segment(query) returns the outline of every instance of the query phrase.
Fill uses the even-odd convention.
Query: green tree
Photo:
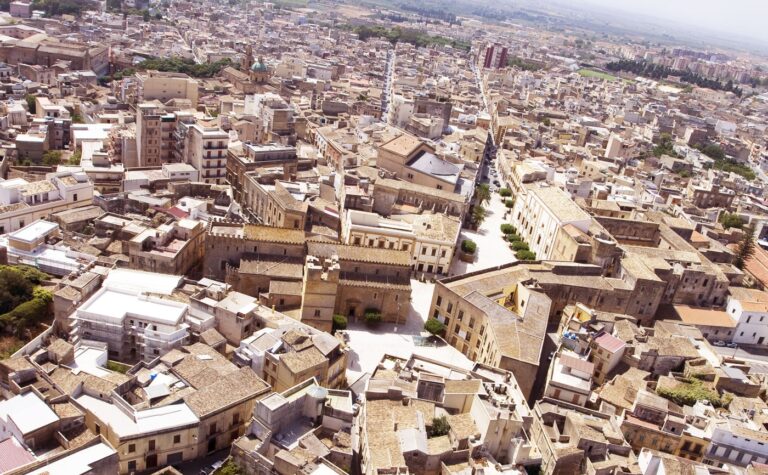
[[[529,245],[526,243],[522,241],[516,241],[512,243],[510,247],[514,250],[517,251],[525,250],[525,251],[529,250]]]
[[[433,335],[437,335],[442,334],[445,330],[445,325],[437,319],[433,318],[429,318],[424,325],[424,329],[428,332]]]
[[[69,158],[67,164],[75,166],[80,165],[82,155],[82,151],[78,148]]]
[[[27,94],[25,97],[26,103],[27,101],[28,109],[29,113],[34,114],[36,114],[36,96],[35,96],[31,94]]]
[[[511,209],[514,205],[515,201],[512,199],[506,199],[505,202],[505,207],[509,209]]]
[[[450,425],[448,421],[446,416],[442,416],[433,418],[432,423],[428,430],[428,437],[437,437],[447,435],[450,431]]]
[[[332,333],[334,333],[338,330],[343,330],[347,328],[348,322],[347,318],[343,315],[339,314],[335,314],[332,318]]]
[[[466,253],[469,254],[473,254],[476,252],[477,246],[475,242],[471,240],[467,239],[466,239],[462,241],[461,246],[461,250]]]
[[[57,165],[61,163],[62,151],[50,150],[44,153],[42,157],[42,163],[47,166],[53,166]]]
[[[506,198],[506,197],[510,197],[512,195],[512,191],[508,188],[501,188],[498,193],[499,193],[500,196]]]
[[[525,261],[531,261],[536,259],[536,254],[533,252],[529,250],[518,250],[515,255],[518,260]]]
[[[76,113],[72,115],[71,119],[73,124],[80,124],[84,123],[84,121],[83,116],[78,113]]]
[[[736,228],[741,229],[744,223],[742,219],[739,215],[735,213],[723,212],[720,216],[718,221],[726,230],[732,228]]]
[[[145,9],[141,11],[143,21],[145,22],[149,22],[151,18],[151,16],[149,10]]]
[[[487,215],[487,211],[482,205],[478,204],[478,205],[474,206],[472,210],[471,220],[474,225],[478,227],[482,224],[485,219]]]
[[[744,231],[744,234],[738,245],[734,265],[739,269],[743,270],[748,260],[754,255],[755,249],[754,235],[755,231],[754,226],[750,224]]]
[[[239,475],[243,473],[240,469],[238,465],[231,459],[230,459],[216,471],[216,475]]]
[[[382,317],[381,312],[377,309],[370,308],[365,310],[364,315],[364,319],[366,324],[370,326],[376,326],[382,321]]]
[[[484,203],[490,201],[491,196],[490,189],[488,184],[481,184],[476,187],[475,192],[475,197],[478,203],[482,205]]]
[[[508,223],[505,223],[500,225],[500,229],[503,234],[511,234],[515,233],[516,229],[513,225]]]

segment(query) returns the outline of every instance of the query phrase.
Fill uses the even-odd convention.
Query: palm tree
[[[479,228],[482,223],[486,217],[487,213],[486,209],[480,204],[477,205],[472,208],[472,214],[471,218],[474,225]]]
[[[476,187],[475,191],[475,195],[477,202],[481,205],[486,202],[490,201],[491,195],[490,190],[488,184],[481,184]]]
[[[743,270],[748,260],[753,256],[755,251],[754,234],[755,230],[754,225],[750,225],[744,230],[744,234],[738,245],[736,257],[734,264],[737,268]]]

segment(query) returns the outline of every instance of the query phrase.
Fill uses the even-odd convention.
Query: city
[[[424,2],[307,0],[0,0],[0,474],[517,475],[768,475],[768,40],[762,22],[768,8],[755,1],[682,0],[663,9],[662,2],[430,0]]]

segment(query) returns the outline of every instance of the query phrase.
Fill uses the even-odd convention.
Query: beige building
[[[462,177],[463,165],[451,163],[435,155],[435,149],[431,147],[414,136],[407,134],[403,134],[379,146],[376,162],[377,166],[399,179],[434,189],[454,192],[462,189]]]
[[[414,271],[430,274],[446,274],[450,266],[461,226],[457,219],[441,214],[400,215],[395,219],[384,218],[375,213],[353,210],[347,210],[343,233],[345,243],[360,246],[399,250],[411,253],[412,257],[411,267]]]
[[[195,267],[201,264],[204,249],[205,227],[204,222],[187,219],[183,219],[170,224],[163,224],[155,228],[148,228],[131,239],[127,244],[131,267],[140,270],[178,275],[185,275]]]
[[[198,101],[198,91],[199,85],[198,81],[182,73],[178,73],[154,71],[138,72],[135,77],[137,82],[137,91],[138,101],[147,101],[158,100],[163,103],[165,103],[172,99],[184,99],[189,100],[192,106],[196,108]]]

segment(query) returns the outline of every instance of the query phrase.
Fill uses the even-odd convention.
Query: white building
[[[571,198],[568,193],[556,187],[539,185],[523,186],[524,193],[518,195],[513,208],[511,222],[523,240],[528,243],[530,250],[535,252],[537,259],[543,260],[550,259],[554,252],[560,229],[567,225],[571,225],[583,232],[587,233],[591,220],[590,215],[580,208]]]
[[[68,172],[49,173],[44,180],[32,182],[19,178],[4,180],[0,179],[0,235],[15,231],[38,219],[45,218],[50,214],[61,211],[91,204],[93,195],[93,185],[85,173]]]
[[[718,423],[714,427],[709,447],[704,456],[703,462],[710,465],[721,466],[725,464],[746,467],[752,462],[764,464],[768,461],[768,435],[763,428],[750,419],[744,422],[728,419],[726,421]]]
[[[59,234],[59,224],[48,221],[38,220],[21,229],[0,237],[0,247],[6,247],[8,262],[12,264],[22,264],[35,267],[46,273],[58,276],[63,276],[75,271],[82,269],[96,260],[95,256],[75,251],[63,243],[50,244],[46,241],[52,238],[57,238]]]
[[[746,344],[763,345],[768,344],[768,310],[768,292],[752,289],[733,287],[731,289],[726,311],[737,323],[732,341],[737,344]]]
[[[545,391],[545,396],[581,406],[585,405],[590,396],[591,390],[591,381],[594,368],[594,364],[569,351],[565,351],[555,358],[552,365],[550,375]]]
[[[189,325],[186,321],[188,305],[171,298],[173,291],[182,283],[182,277],[178,276],[123,269],[115,269],[110,271],[99,290],[85,302],[70,316],[76,341],[83,339],[107,343],[110,358],[123,361],[150,360],[186,343]]]

